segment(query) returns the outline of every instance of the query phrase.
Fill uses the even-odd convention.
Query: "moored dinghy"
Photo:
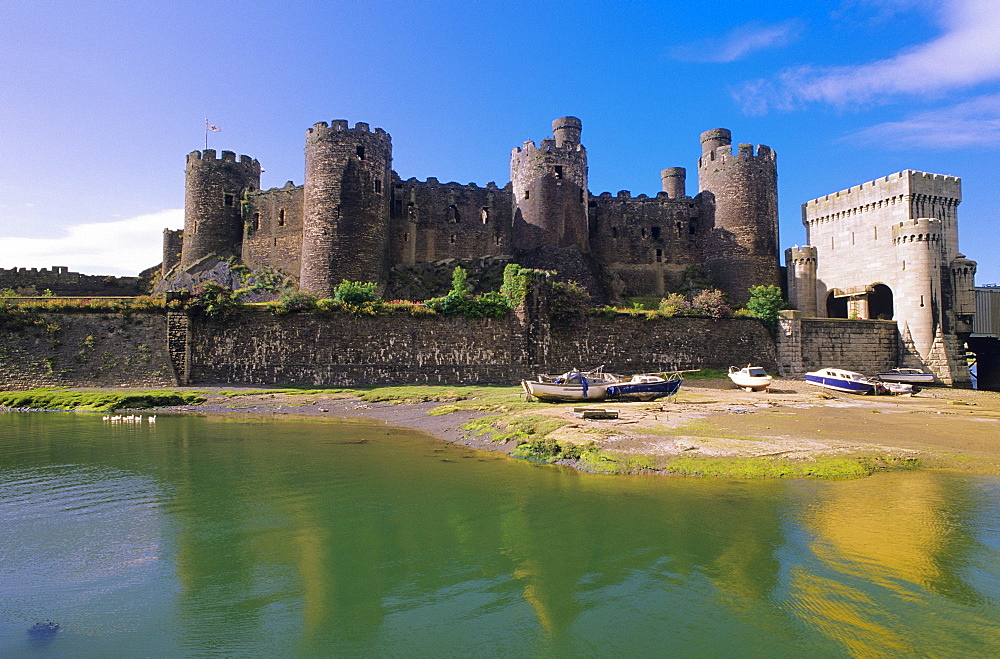
[[[648,374],[635,375],[629,380],[620,382],[610,385],[607,389],[608,397],[623,400],[649,401],[674,395],[678,392],[683,381],[679,373]]]
[[[603,372],[603,366],[585,373],[575,369],[557,376],[539,374],[536,380],[521,380],[522,387],[528,396],[536,398],[541,401],[552,402],[593,401],[606,399],[608,387],[624,380],[622,376]]]
[[[835,368],[824,368],[816,371],[805,373],[805,379],[808,383],[841,392],[863,394],[885,394],[888,390],[882,383],[868,378],[861,373]]]
[[[744,368],[740,369],[734,366],[730,366],[728,376],[735,385],[747,391],[768,391],[773,379],[762,367],[750,365],[749,364]]]
[[[913,384],[931,384],[935,382],[935,375],[931,373],[927,373],[915,368],[895,368],[884,372],[877,373],[876,376],[881,380],[887,382],[893,382]]]

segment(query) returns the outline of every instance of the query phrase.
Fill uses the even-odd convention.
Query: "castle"
[[[968,386],[970,379],[965,357],[965,342],[971,332],[976,308],[974,280],[977,265],[958,251],[957,208],[961,201],[961,180],[955,177],[906,170],[807,202],[801,207],[809,245],[786,249],[789,301],[806,317],[896,319],[901,339],[900,366],[927,367],[944,382]]]
[[[392,272],[450,259],[463,260],[489,257],[552,270],[587,285],[598,299],[618,300],[633,296],[660,296],[679,289],[693,273],[725,292],[736,305],[746,301],[750,285],[779,284],[776,158],[770,147],[740,144],[734,154],[728,129],[713,129],[702,134],[697,194],[688,195],[684,167],[667,168],[661,172],[662,190],[653,196],[589,192],[587,152],[581,142],[581,120],[565,116],[552,122],[553,137],[512,149],[510,182],[505,187],[401,178],[392,168],[391,135],[362,122],[350,127],[346,121],[320,122],[305,131],[305,183],[260,191],[261,164],[255,159],[229,151],[199,150],[187,155],[184,231],[165,231],[162,271],[165,281],[213,256],[235,255],[250,269],[270,268],[298,280],[300,290],[326,297],[341,280],[388,282]]]

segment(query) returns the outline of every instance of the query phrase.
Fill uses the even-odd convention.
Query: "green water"
[[[106,424],[99,415],[59,413],[0,413],[0,656],[632,656],[983,656],[1000,654],[1000,478],[924,472],[886,474],[855,481],[739,481],[598,476],[454,447],[408,431],[351,423],[158,416],[157,424]],[[48,620],[60,624],[55,633],[31,633],[32,625]]]

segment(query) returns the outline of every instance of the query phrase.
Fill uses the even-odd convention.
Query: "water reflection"
[[[749,482],[602,477],[450,447],[402,431],[366,425],[160,417],[154,428],[109,429],[78,415],[0,415],[0,516],[17,522],[16,537],[0,537],[11,597],[0,602],[0,651],[18,647],[30,625],[58,614],[62,627],[47,651],[69,654],[106,653],[143,619],[148,633],[132,641],[136,653],[497,655],[662,654],[870,655],[999,649],[992,620],[1000,618],[1000,548],[996,481],[917,471],[849,482]],[[32,550],[47,547],[46,562],[58,564],[76,551],[101,580],[52,577],[38,593]],[[134,614],[117,629],[95,622],[116,614],[126,600]],[[75,543],[63,543],[58,529],[85,529]],[[45,472],[45,486],[24,486],[39,474]],[[148,563],[131,569],[122,556]]]
[[[800,518],[804,528],[810,533],[809,550],[818,565],[802,564],[792,573],[792,606],[807,623],[844,645],[855,657],[888,654],[922,654],[935,647],[946,653],[957,644],[995,643],[996,623],[975,613],[989,598],[972,584],[966,567],[974,563],[974,553],[981,548],[968,523],[985,512],[971,480],[925,472],[881,476],[863,481],[849,481],[825,490]],[[948,609],[958,610],[961,618],[957,626],[939,624],[940,607],[929,606],[935,595],[950,601]],[[904,628],[897,623],[900,614],[917,618]],[[996,516],[995,501],[987,503],[987,514]]]

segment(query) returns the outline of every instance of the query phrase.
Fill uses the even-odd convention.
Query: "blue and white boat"
[[[882,383],[870,379],[860,373],[836,368],[824,368],[816,371],[805,373],[805,379],[808,383],[840,392],[862,394],[871,394],[876,395],[888,392]]]
[[[665,378],[655,374],[647,374],[635,375],[629,380],[615,383],[607,387],[607,397],[625,400],[651,401],[658,398],[669,397],[677,393],[683,381],[678,374],[674,373]]]

